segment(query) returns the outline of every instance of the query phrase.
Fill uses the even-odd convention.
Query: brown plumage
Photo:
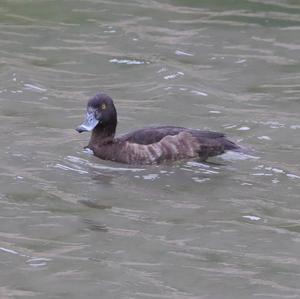
[[[224,134],[221,133],[171,126],[150,127],[132,132],[115,138],[115,134],[117,123],[117,113],[113,102],[111,98],[105,94],[99,93],[88,101],[86,120],[76,130],[80,133],[86,131],[92,131],[90,142],[87,147],[91,149],[98,158],[129,164],[149,164],[160,163],[164,161],[172,161],[184,159],[200,158],[201,160],[205,160],[209,157],[218,155],[223,153],[227,150],[232,150],[239,151],[240,147],[226,138]]]

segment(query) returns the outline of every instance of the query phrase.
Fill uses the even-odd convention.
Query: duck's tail
[[[254,154],[255,152],[255,150],[254,150],[249,147],[247,147],[243,145],[239,145],[230,140],[226,138],[223,138],[222,142],[224,146],[224,152],[231,151],[242,154],[243,155],[250,155],[250,156]]]
[[[227,151],[244,152],[244,148],[241,146],[226,138],[222,138],[222,142],[224,146],[224,150]]]

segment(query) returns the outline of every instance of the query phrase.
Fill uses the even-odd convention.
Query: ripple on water
[[[195,56],[191,53],[185,52],[180,50],[176,50],[175,53],[176,55],[181,56]]]
[[[10,249],[2,247],[0,247],[0,251],[11,254],[19,256],[23,258],[26,258],[25,263],[26,263],[33,267],[44,267],[48,265],[48,263],[53,259],[48,258],[36,257],[32,257],[26,254],[20,253],[17,251]]]
[[[44,267],[48,265],[49,261],[51,261],[51,259],[47,258],[30,258],[25,262],[28,264],[32,267]]]
[[[116,58],[108,60],[112,63],[120,64],[131,65],[139,65],[150,64],[150,62],[148,61],[132,59],[119,59]]]
[[[256,172],[250,174],[253,176],[256,176],[261,177],[259,176],[267,177],[271,177],[272,179],[272,183],[276,184],[278,183],[285,177],[292,179],[296,179],[296,180],[300,179],[300,176],[296,174],[291,173],[287,170],[281,169],[275,167],[263,165],[258,165],[253,168]]]
[[[175,79],[180,77],[185,75],[184,74],[184,73],[180,71],[177,72],[172,74],[166,75],[164,77],[165,80]]]
[[[37,92],[46,92],[47,90],[46,88],[32,84],[26,83],[25,82],[24,87],[25,89]]]
[[[107,165],[105,165],[101,163],[93,163],[89,161],[89,160],[74,156],[68,156],[64,159],[67,161],[74,163],[78,167],[85,166],[96,169],[111,171],[124,172],[138,172],[146,170],[144,169],[146,168],[127,167],[115,167]],[[91,154],[89,150],[88,154]],[[88,170],[85,171],[88,172]]]

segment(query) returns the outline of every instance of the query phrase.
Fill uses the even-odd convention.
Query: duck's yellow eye
[[[105,103],[104,102],[101,106],[101,110],[105,110],[107,107]]]

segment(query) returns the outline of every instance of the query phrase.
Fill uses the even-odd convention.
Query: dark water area
[[[99,0],[27,1],[10,0],[0,2],[0,169],[0,298],[120,298],[137,299],[160,298],[196,299],[300,298],[300,154],[300,55],[300,2],[295,0],[190,1],[103,1]],[[100,160],[82,149],[89,140],[89,134],[78,134],[74,129],[83,119],[87,99],[99,91],[107,92],[115,101],[119,114],[118,134],[146,126],[166,124],[219,131],[251,150],[249,156],[229,153],[205,163],[197,161],[184,161],[168,164],[138,167]]]

